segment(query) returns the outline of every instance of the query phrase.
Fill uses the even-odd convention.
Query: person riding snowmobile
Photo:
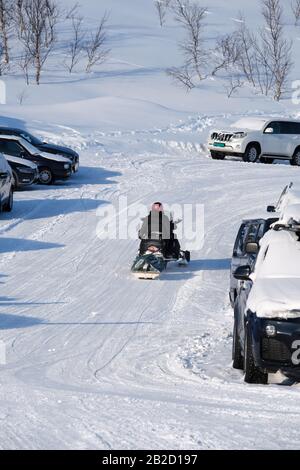
[[[174,232],[176,228],[176,223],[171,219],[165,215],[163,205],[161,202],[154,202],[152,205],[149,215],[144,218],[141,229],[139,231],[139,239],[141,240],[139,253],[141,255],[145,254],[149,247],[158,247],[156,248],[161,249],[165,258],[173,258],[178,259],[180,258],[181,248],[178,240]]]

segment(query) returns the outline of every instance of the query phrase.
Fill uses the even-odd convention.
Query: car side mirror
[[[271,127],[269,127],[265,129],[265,133],[268,134],[273,134],[274,133],[274,129]]]
[[[246,244],[245,251],[248,254],[257,254],[259,250],[259,246],[258,243],[254,242],[249,242]]]
[[[246,265],[247,266],[239,266],[234,273],[234,278],[238,280],[245,281],[249,280],[250,278],[251,270],[250,266]]]
[[[276,207],[274,205],[270,205],[268,206],[267,207],[267,212],[272,213],[276,212]]]

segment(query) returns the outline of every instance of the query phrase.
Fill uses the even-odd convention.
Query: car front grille
[[[262,359],[267,360],[287,363],[291,362],[291,353],[288,347],[282,342],[277,339],[273,338],[262,338]]]
[[[218,133],[216,132],[211,135],[211,138],[214,140],[225,142],[229,142],[233,135],[233,134],[222,133]]]

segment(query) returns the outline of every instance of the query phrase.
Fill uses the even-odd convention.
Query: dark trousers
[[[142,255],[146,252],[149,246],[156,246],[160,249],[161,249],[164,256],[173,256],[178,259],[180,256],[180,251],[181,249],[180,244],[177,238],[172,238],[174,239],[166,240],[141,240],[139,251],[139,254]]]

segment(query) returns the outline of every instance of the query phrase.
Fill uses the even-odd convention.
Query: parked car
[[[235,278],[242,284],[235,302],[234,315],[233,342],[233,367],[244,370],[246,382],[267,384],[268,378],[268,373],[274,373],[280,370],[288,376],[300,378],[300,204],[288,205],[279,220],[275,222],[260,241],[260,248],[253,273],[250,265],[239,266],[234,273]]]
[[[258,219],[244,220],[239,229],[235,242],[232,256],[230,274],[230,282],[229,297],[232,308],[238,295],[240,285],[239,281],[235,278],[234,273],[239,266],[249,266],[253,271],[259,248],[259,241],[269,229],[272,223],[276,222],[279,218],[270,218],[266,219]]]
[[[40,151],[45,152],[56,155],[60,155],[69,159],[72,161],[72,171],[77,172],[79,168],[79,154],[72,149],[64,146],[60,146],[42,141],[27,131],[15,128],[4,127],[0,127],[0,135],[7,135],[21,137],[31,144]]]
[[[38,168],[36,164],[28,160],[22,158],[10,156],[11,155],[5,155],[5,157],[12,170],[13,178],[13,190],[21,189],[22,187],[31,185],[39,180],[39,175]]]
[[[0,151],[7,156],[11,156],[31,161],[38,166],[39,174],[39,182],[42,184],[48,185],[57,180],[64,180],[70,177],[72,173],[72,162],[68,159],[59,155],[53,155],[39,150],[22,137],[2,135],[0,135]]]
[[[4,156],[0,152],[0,211],[7,212],[11,212],[13,205],[13,179],[12,170]]]
[[[289,119],[277,118],[268,119],[262,118],[248,118],[241,120],[234,124],[230,130],[214,130],[209,137],[207,146],[213,159],[223,160],[227,156],[234,156],[242,158],[246,162],[253,162],[260,161],[264,163],[273,163],[274,159],[289,160],[292,165],[300,166],[300,121]]]

